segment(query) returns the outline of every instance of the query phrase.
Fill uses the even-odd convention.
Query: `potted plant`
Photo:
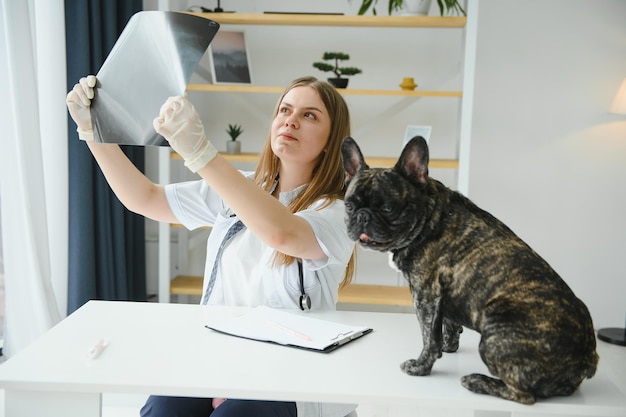
[[[233,124],[228,124],[228,128],[226,131],[231,139],[227,143],[227,153],[232,154],[241,154],[241,143],[236,139],[243,133],[243,129],[241,125]]]
[[[324,52],[322,59],[326,61],[330,60],[334,60],[334,65],[324,62],[314,62],[312,66],[324,72],[332,72],[337,76],[334,78],[328,78],[328,81],[337,88],[346,88],[348,84],[348,78],[342,77],[343,76],[350,76],[362,73],[361,69],[354,67],[340,67],[340,61],[344,61],[349,59],[350,55],[340,52]]]
[[[437,0],[441,16],[452,14],[462,15],[466,15],[465,11],[458,0]],[[371,7],[373,15],[377,15],[376,6],[378,0],[363,0],[357,15],[364,15]],[[389,0],[388,5],[388,14],[391,16],[392,12],[401,10],[404,6],[412,0]],[[431,3],[428,0],[428,5]],[[424,0],[419,1],[424,2]]]

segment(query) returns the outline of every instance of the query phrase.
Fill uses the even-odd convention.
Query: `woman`
[[[94,75],[79,80],[67,97],[68,110],[78,127],[79,137],[85,140],[115,194],[129,210],[161,222],[180,223],[190,229],[206,226],[213,226],[207,245],[203,304],[249,306],[266,305],[277,308],[303,308],[303,293],[309,296],[312,309],[335,309],[339,286],[349,284],[354,268],[354,244],[347,235],[343,217],[344,174],[340,150],[342,139],[350,134],[349,112],[345,101],[331,84],[311,77],[296,78],[283,92],[275,109],[270,131],[255,173],[242,173],[221,157],[206,136],[200,119],[192,104],[184,96],[167,99],[154,123],[154,127],[184,159],[187,167],[201,176],[202,180],[162,186],[153,183],[134,167],[117,145],[94,143],[89,109],[96,82]],[[344,416],[354,409],[354,405],[323,404],[163,397],[151,396],[142,410],[142,416],[245,416]],[[301,259],[304,283],[301,289],[298,263]],[[243,222],[244,227],[231,238],[228,230],[237,230]]]

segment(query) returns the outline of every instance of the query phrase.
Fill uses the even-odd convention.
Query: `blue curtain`
[[[71,313],[91,299],[110,300],[146,301],[145,242],[144,218],[126,210],[110,189],[87,147],[77,136],[75,123],[69,118],[68,128],[69,151],[69,265],[67,314]],[[96,74],[131,16],[142,9],[142,0],[65,0],[67,67],[67,92],[81,77],[91,74]],[[123,147],[124,151],[140,170],[144,171],[144,150],[140,147]]]

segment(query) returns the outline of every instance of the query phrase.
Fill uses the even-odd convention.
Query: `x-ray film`
[[[167,144],[164,138],[154,131],[152,120],[158,116],[161,105],[170,97],[183,95],[190,79],[202,57],[219,28],[219,23],[193,15],[178,12],[142,11],[132,16],[97,74],[98,82],[91,108],[95,142],[147,146],[162,146]]]

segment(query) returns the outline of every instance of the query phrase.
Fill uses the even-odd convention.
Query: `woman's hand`
[[[79,81],[68,94],[66,98],[66,102],[70,115],[78,127],[77,131],[81,140],[90,141],[94,141],[93,128],[90,111],[91,100],[94,98],[94,89],[97,80],[93,74],[86,77],[82,77]]]
[[[153,126],[155,131],[163,136],[174,150],[183,157],[186,166],[194,173],[203,167],[217,155],[217,150],[210,141],[206,139],[204,128],[202,123],[193,105],[184,97],[170,97],[161,107],[159,116],[153,120]]]

